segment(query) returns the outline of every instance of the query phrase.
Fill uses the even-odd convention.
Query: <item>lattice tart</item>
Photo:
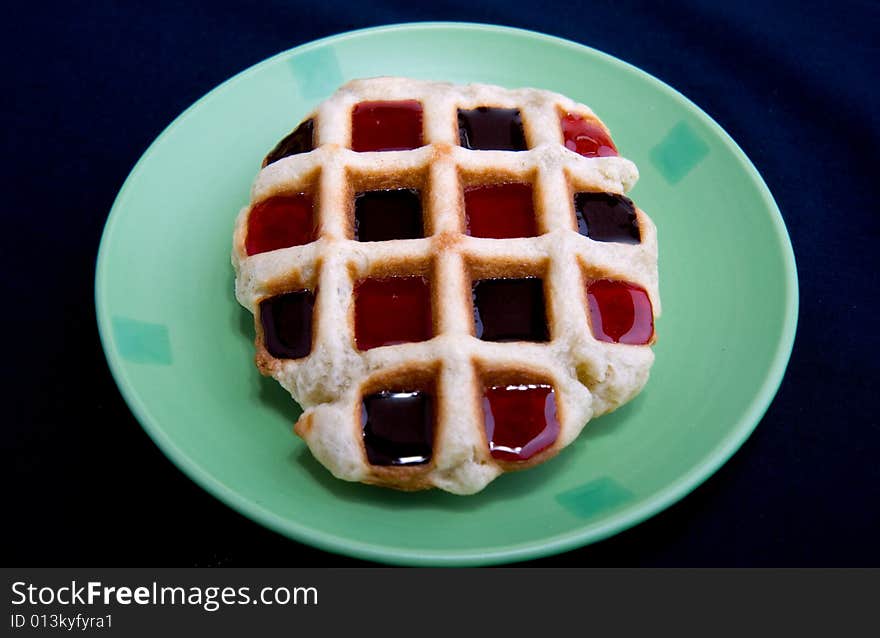
[[[548,460],[575,439],[589,419],[612,410],[634,397],[645,386],[653,360],[654,320],[659,314],[656,228],[646,214],[624,195],[639,177],[634,163],[619,156],[606,127],[588,107],[549,91],[381,78],[348,82],[269,152],[253,185],[250,203],[237,216],[232,253],[238,301],[255,315],[257,366],[262,373],[274,377],[304,409],[294,428],[318,460],[339,478],[408,490],[436,487],[459,494],[476,493],[502,472],[530,467]]]

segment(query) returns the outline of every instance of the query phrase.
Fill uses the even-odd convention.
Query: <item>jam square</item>
[[[420,238],[424,236],[423,220],[420,193],[412,188],[393,190],[370,191],[359,193],[355,199],[355,239],[363,242]]]
[[[259,310],[264,344],[268,352],[274,357],[284,359],[295,359],[307,356],[311,350],[313,309],[316,297],[309,289],[286,293],[260,301]]]
[[[255,205],[252,209],[248,218],[248,226],[245,244],[247,255],[251,255],[309,243],[315,239],[316,231],[313,215],[313,198],[305,192],[293,195],[277,196],[271,197]]]
[[[479,107],[472,110],[458,110],[458,120],[460,144],[464,148],[475,150],[489,150],[522,151],[527,149],[520,111],[516,109],[509,109],[489,107]]]
[[[465,190],[465,207],[468,234],[475,237],[488,238],[503,238],[532,237],[537,235],[535,215],[531,184],[511,183],[469,188]]]
[[[414,149],[423,146],[423,129],[422,118],[423,112],[421,104],[415,100],[385,101],[363,102],[356,105],[352,112],[352,149],[359,152],[378,151],[393,151]]]
[[[424,464],[430,460],[432,451],[434,422],[432,397],[423,391],[386,391],[364,396],[362,411],[363,442],[369,463],[373,465],[392,465],[399,466]]]
[[[635,207],[632,201],[627,197],[611,193],[597,192],[580,192],[575,195],[575,210],[579,233],[596,241],[635,244],[640,243],[640,232]]]
[[[484,424],[491,455],[495,458],[503,460],[518,461],[526,460],[550,446],[556,441],[560,430],[560,425],[558,421],[554,389],[550,385],[540,384],[523,384],[519,385],[499,385],[486,388],[483,398]]]
[[[362,351],[377,347],[429,340],[432,336],[432,326],[430,292],[428,282],[422,277],[392,277],[388,278],[370,278],[361,280],[356,283],[354,290],[355,316],[355,340],[357,348]]]
[[[310,119],[303,122],[292,132],[280,141],[265,158],[263,164],[264,167],[286,157],[311,151],[314,147],[314,121]]]
[[[617,156],[618,152],[611,138],[599,123],[583,117],[568,113],[561,118],[561,125],[565,147],[585,157],[600,157]]]
[[[646,291],[639,286],[624,281],[608,280],[597,280],[588,285],[588,301],[591,329],[596,339],[605,342],[635,345],[645,345],[651,342],[654,333],[652,304]]]
[[[545,342],[549,340],[542,279],[537,278],[525,278],[521,279],[493,279],[477,281],[473,287],[475,330],[477,338],[488,341],[522,341]]]

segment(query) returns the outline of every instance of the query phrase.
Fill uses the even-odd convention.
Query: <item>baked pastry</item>
[[[656,230],[651,220],[624,195],[639,177],[635,164],[619,156],[606,127],[589,108],[553,92],[473,84],[464,86],[395,77],[350,81],[324,102],[268,154],[252,188],[251,199],[236,220],[232,255],[238,301],[256,316],[256,363],[261,372],[278,380],[304,409],[295,427],[316,458],[338,478],[409,490],[437,487],[458,494],[476,493],[502,472],[527,468],[546,461],[575,439],[588,420],[630,401],[646,383],[653,360],[654,318],[659,315]]]

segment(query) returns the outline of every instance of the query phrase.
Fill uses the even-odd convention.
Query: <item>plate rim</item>
[[[211,89],[191,104],[156,136],[129,172],[113,203],[103,229],[96,260],[94,298],[97,326],[103,351],[115,383],[136,420],[168,459],[187,477],[207,492],[240,514],[288,538],[329,552],[387,564],[463,566],[508,563],[549,556],[597,542],[630,528],[678,502],[712,476],[744,443],[759,424],[781,385],[793,348],[799,313],[799,286],[795,256],[782,214],[762,176],[743,150],[713,118],[683,94],[644,70],[592,47],[563,38],[527,29],[482,23],[449,21],[429,21],[381,25],[334,34],[284,50],[242,70]],[[127,199],[133,177],[167,135],[187,120],[198,106],[227,90],[244,76],[281,58],[299,54],[329,43],[395,31],[430,30],[436,29],[488,31],[587,52],[627,72],[639,75],[660,91],[667,93],[697,117],[704,120],[744,168],[757,189],[770,215],[783,262],[785,289],[783,326],[773,357],[760,388],[733,427],[703,459],[651,497],[633,507],[610,515],[601,521],[538,540],[495,547],[471,549],[417,550],[363,542],[335,534],[316,530],[273,512],[233,490],[218,477],[204,469],[175,445],[138,395],[126,372],[112,339],[111,319],[103,293],[109,248],[115,226]]]

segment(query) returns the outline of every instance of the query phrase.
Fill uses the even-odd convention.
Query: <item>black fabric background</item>
[[[798,261],[801,297],[799,328],[790,366],[777,397],[754,434],[728,464],[686,499],[642,525],[593,546],[533,562],[540,565],[749,566],[880,565],[880,430],[877,413],[877,241],[878,51],[878,2],[771,2],[753,3],[595,1],[540,2],[435,0],[427,9],[405,1],[239,4],[222,1],[187,5],[173,2],[22,3],[6,15],[3,39],[3,204],[4,364],[2,446],[7,477],[2,529],[6,562],[46,565],[354,565],[360,562],[294,543],[254,524],[207,495],[167,461],[132,417],[110,377],[98,339],[93,308],[94,262],[102,227],[118,189],[143,151],[174,117],[218,83],[268,56],[313,39],[360,27],[420,20],[476,21],[530,28],[585,43],[642,68],[686,94],[721,124],[758,166],[784,214]]]

